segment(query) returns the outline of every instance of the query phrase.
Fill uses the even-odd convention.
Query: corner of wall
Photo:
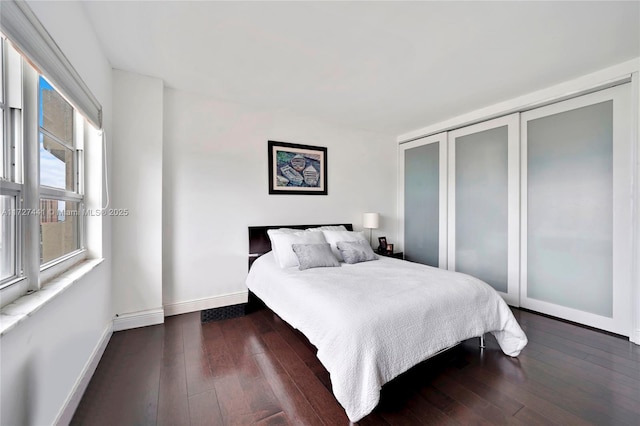
[[[116,329],[130,328],[162,322],[163,314],[159,313],[162,305],[162,228],[163,92],[163,80],[120,70],[113,70],[113,104],[114,118],[112,137],[112,192],[110,208],[117,212],[126,212],[111,217],[113,262],[113,311],[120,316],[113,322]]]
[[[160,324],[164,323],[164,308],[157,308],[155,309],[150,309],[142,311],[118,315],[117,314],[113,321],[113,330],[114,332],[136,328]]]

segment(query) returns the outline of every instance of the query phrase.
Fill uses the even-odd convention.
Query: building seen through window
[[[79,192],[79,179],[78,172],[79,152],[76,148],[76,136],[74,132],[74,108],[41,76],[39,80],[39,151],[40,169],[39,178],[41,190],[40,208],[41,256],[41,263],[49,262],[81,248],[80,231],[81,222],[79,218],[82,198]]]

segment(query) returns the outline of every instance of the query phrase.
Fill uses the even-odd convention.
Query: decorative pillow
[[[292,249],[292,244],[312,244],[327,243],[324,237],[323,233],[302,231],[294,232],[268,232],[268,234],[271,241],[271,245],[276,259],[281,268],[285,268],[289,267],[298,266],[298,259]]]
[[[304,270],[319,267],[335,267],[340,266],[340,263],[333,254],[329,243],[323,243],[321,244],[292,244],[292,250],[296,255],[299,262],[299,270]]]
[[[378,259],[367,241],[355,241],[351,242],[341,241],[336,244],[347,264],[352,264],[374,260]]]
[[[343,261],[343,257],[337,247],[336,243],[339,241],[363,241],[367,242],[366,238],[362,232],[343,231],[339,231],[323,230],[322,232],[326,238],[326,242],[330,243],[334,255],[339,261]]]

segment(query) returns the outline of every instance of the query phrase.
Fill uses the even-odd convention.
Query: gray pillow
[[[340,264],[333,254],[329,243],[320,243],[316,244],[292,244],[292,249],[298,258],[299,266],[299,270],[304,270],[319,267],[338,267]]]
[[[341,241],[336,244],[346,263],[353,264],[368,261],[376,260],[378,259],[367,241]]]

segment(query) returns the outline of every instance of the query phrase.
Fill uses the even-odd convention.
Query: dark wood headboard
[[[353,227],[352,224],[334,224],[320,225],[314,224],[316,225],[288,225],[266,226],[254,226],[248,227],[249,239],[249,269],[252,264],[257,258],[271,250],[271,243],[266,230],[272,229],[283,228],[299,229],[302,230],[309,228],[313,228],[323,226],[336,226],[340,225],[344,226],[347,230],[352,231]]]

